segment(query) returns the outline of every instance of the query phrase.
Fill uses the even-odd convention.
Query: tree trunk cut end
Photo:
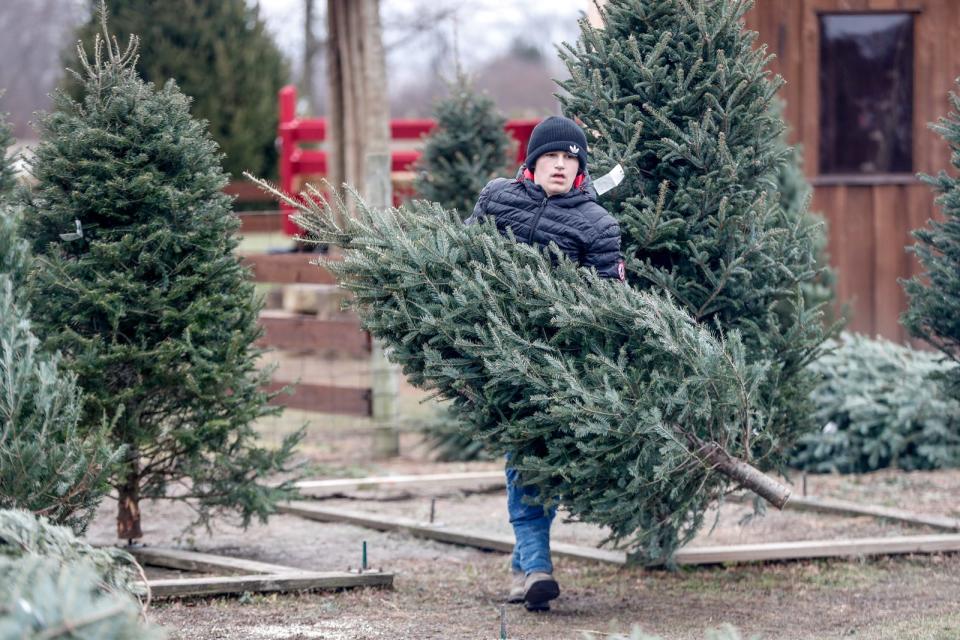
[[[791,496],[791,489],[752,466],[731,456],[719,446],[711,443],[704,446],[702,450],[707,461],[714,465],[716,470],[745,488],[753,492],[781,511]]]

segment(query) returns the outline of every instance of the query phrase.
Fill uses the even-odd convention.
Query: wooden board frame
[[[299,481],[295,485],[302,491],[316,496],[326,492],[407,487],[421,485],[454,485],[468,483],[482,483],[492,485],[505,485],[505,478],[502,470],[483,470],[469,472],[422,474],[353,478],[341,478]],[[914,525],[925,526],[949,532],[960,533],[960,519],[937,515],[918,513],[900,509],[870,505],[863,505],[848,501],[823,497],[793,495],[784,506],[785,510],[817,512],[854,517],[866,516]],[[732,496],[731,501],[745,500],[744,496]]]
[[[235,213],[240,220],[240,227],[239,231],[241,234],[260,233],[278,233],[282,232],[284,215],[282,211],[242,211]]]
[[[334,572],[304,571],[297,568],[226,556],[176,549],[145,547],[130,547],[125,549],[135,557],[140,564],[191,571],[227,573],[231,575],[188,578],[147,580],[151,595],[154,599],[235,594],[247,592],[265,592],[334,589],[368,586],[392,587],[394,574],[378,571],[354,572]]]
[[[864,516],[916,525],[925,526],[940,530],[960,533],[960,519],[943,516],[917,513],[899,509],[869,505],[864,505],[837,499],[818,497],[794,496],[785,504],[785,509],[797,511],[807,511],[857,517]]]
[[[373,413],[372,391],[368,388],[357,388],[306,384],[273,380],[265,389],[272,394],[288,386],[293,395],[283,392],[270,400],[270,404],[307,411],[362,417],[370,417]]]
[[[123,549],[129,553],[142,565],[209,573],[223,573],[231,575],[260,574],[276,574],[302,571],[296,568],[233,557],[171,548],[133,546]]]
[[[723,546],[680,549],[673,558],[678,565],[702,565],[770,561],[923,553],[960,552],[960,535],[952,534],[853,539],[847,540],[823,540]],[[340,522],[382,531],[396,531],[437,541],[508,553],[513,551],[513,537],[509,535],[492,535],[438,525],[425,524],[407,518],[385,517],[359,511],[324,507],[301,501],[278,505],[278,512],[324,522]],[[567,557],[621,565],[627,564],[627,555],[621,551],[613,551],[552,542],[551,551],[556,557]]]
[[[331,572],[305,572],[299,571],[276,574],[257,574],[251,575],[152,580],[148,581],[152,599],[240,594],[248,592],[284,592],[308,590],[332,590],[366,586],[392,586],[393,574],[377,572],[361,573]]]
[[[505,485],[505,477],[503,469],[468,472],[405,475],[353,478],[340,478],[317,480],[301,480],[294,485],[303,492],[308,492],[312,494],[320,494],[327,492],[358,490],[377,488],[397,488],[424,485],[430,486],[440,484],[445,486],[456,485],[466,483],[472,484],[481,483],[500,486]]]

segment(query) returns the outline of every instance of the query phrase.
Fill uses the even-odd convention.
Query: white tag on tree
[[[621,183],[624,178],[624,171],[622,165],[618,163],[612,170],[603,176],[593,181],[593,186],[596,191],[598,196],[603,194],[609,191]]]
[[[82,228],[81,223],[79,219],[75,219],[76,231],[75,233],[66,233],[60,234],[60,238],[65,241],[72,241],[80,239],[83,237],[83,232]]]

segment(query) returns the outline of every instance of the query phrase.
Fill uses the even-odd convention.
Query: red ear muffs
[[[529,169],[525,168],[523,173],[523,177],[524,179],[534,181],[534,176],[533,172]]]

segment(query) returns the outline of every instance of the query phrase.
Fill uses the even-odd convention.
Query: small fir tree
[[[941,170],[938,176],[922,175],[921,179],[932,187],[938,196],[936,201],[943,214],[943,220],[931,220],[927,227],[913,231],[916,242],[913,248],[925,272],[904,283],[910,300],[908,310],[903,314],[902,321],[912,335],[925,341],[941,352],[946,359],[955,365],[943,376],[952,394],[960,399],[960,354],[960,179]],[[931,126],[932,130],[940,134],[950,146],[952,162],[955,169],[960,169],[960,96],[951,91],[950,100],[954,110],[950,114]]]
[[[459,211],[462,220],[472,213],[476,197],[488,181],[508,171],[512,141],[504,129],[507,120],[499,115],[493,100],[475,89],[466,75],[459,71],[455,81],[448,86],[449,95],[436,103],[434,111],[437,127],[426,139],[415,185],[417,196],[439,204],[445,209]],[[439,409],[437,415],[423,425],[422,431],[429,447],[439,460],[473,460],[487,457],[481,442],[474,438],[454,414],[444,409]]]
[[[497,113],[495,103],[487,96],[476,91],[462,72],[449,87],[449,96],[436,103],[433,113],[438,125],[426,139],[419,165],[415,187],[418,197],[441,204],[445,209],[456,209],[464,219],[472,213],[476,197],[485,184],[505,171],[509,160],[510,139],[504,128],[506,120]]]
[[[144,2],[140,0],[90,0],[92,18],[79,32],[77,37],[89,47],[101,28],[96,9],[102,2],[111,15],[111,29],[122,41],[134,34],[141,34],[140,55],[136,66],[142,78],[160,87],[172,78],[191,100],[190,108],[194,117],[206,120],[211,134],[223,154],[223,168],[236,179],[244,170],[275,176],[278,155],[275,143],[278,117],[278,91],[289,78],[288,67],[259,14],[258,4],[239,0],[165,0],[161,2]],[[69,92],[77,101],[84,95],[84,84],[68,77]],[[80,62],[72,46],[68,52],[68,67],[76,69]]]
[[[27,202],[24,230],[37,261],[28,287],[37,331],[50,351],[59,350],[85,391],[84,424],[91,428],[116,407],[123,409],[110,432],[114,443],[127,447],[123,464],[113,481],[119,497],[118,537],[128,539],[141,537],[139,499],[167,497],[170,483],[184,484],[171,497],[194,500],[201,523],[216,509],[237,509],[246,525],[254,515],[265,519],[277,500],[291,496],[291,484],[264,485],[262,476],[286,468],[299,433],[288,437],[276,452],[257,447],[252,421],[277,410],[267,407],[268,396],[262,389],[270,372],[257,370],[258,303],[248,274],[235,255],[237,222],[221,189],[227,181],[218,163],[216,147],[200,122],[189,117],[188,100],[171,80],[160,90],[142,81],[134,69],[136,38],[124,53],[113,41],[97,40],[92,61],[81,48],[83,95],[80,102],[62,93],[56,96],[56,111],[40,118],[40,140],[33,169],[39,184]]]

